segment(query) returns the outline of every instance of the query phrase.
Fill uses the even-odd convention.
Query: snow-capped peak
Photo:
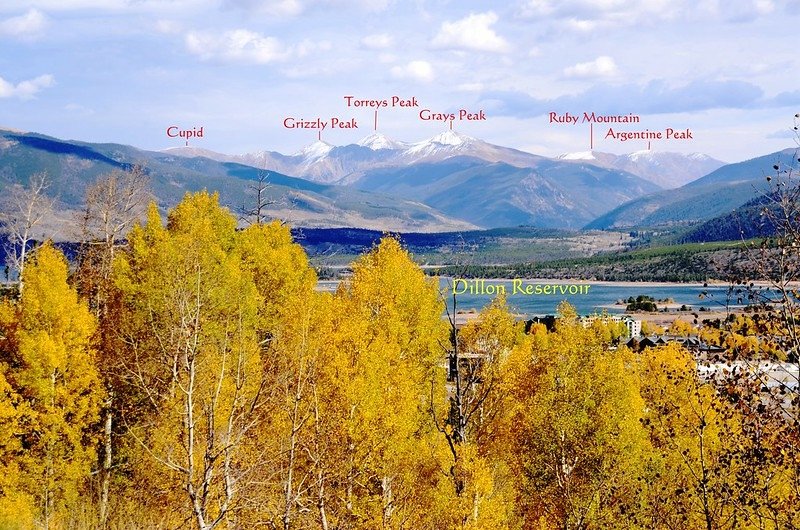
[[[401,142],[395,141],[378,132],[374,132],[361,140],[356,144],[373,150],[388,149],[396,149],[405,148],[407,145]]]
[[[294,156],[301,156],[308,159],[317,159],[325,156],[333,149],[332,145],[320,140],[318,140],[294,154]]]
[[[596,158],[593,151],[580,151],[582,152],[565,153],[557,156],[556,159],[571,160],[596,160]]]
[[[653,151],[647,150],[639,150],[626,155],[630,160],[649,159],[654,159],[657,155]]]
[[[627,157],[634,160],[640,158],[663,158],[665,157],[682,158],[699,161],[704,161],[712,159],[708,155],[697,152],[685,154],[669,152],[660,152],[648,150],[641,150],[629,154]]]
[[[444,145],[458,146],[473,140],[473,138],[463,135],[461,135],[454,131],[448,130],[433,137],[425,143],[438,143]]]
[[[454,131],[448,130],[429,139],[412,144],[406,152],[406,154],[416,156],[426,156],[436,154],[450,153],[455,150],[463,150],[476,142],[475,139],[465,135],[461,135]]]

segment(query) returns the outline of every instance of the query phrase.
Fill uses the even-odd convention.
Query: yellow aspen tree
[[[255,480],[244,450],[247,435],[258,426],[264,393],[257,329],[259,301],[251,273],[244,269],[236,245],[236,219],[218,204],[218,196],[202,192],[187,196],[169,215],[166,229],[152,207],[146,225],[132,230],[128,252],[120,253],[115,264],[116,286],[122,292],[123,331],[130,349],[124,369],[140,400],[140,411],[129,431],[151,466],[140,470],[153,490],[165,492],[153,499],[176,508],[172,516],[165,510],[164,518],[174,517],[178,522],[191,520],[195,528],[210,530],[224,524],[235,524],[241,501],[240,492],[248,480]]]
[[[694,326],[690,323],[679,319],[675,319],[667,330],[669,334],[686,337],[691,335],[696,334],[696,330]]]
[[[326,466],[329,487],[326,501],[330,527],[385,528],[424,527],[407,522],[425,516],[430,502],[429,496],[440,480],[437,470],[441,469],[433,457],[436,438],[429,412],[432,381],[443,381],[441,342],[447,339],[436,281],[426,278],[395,238],[384,238],[377,247],[354,263],[352,280],[341,285],[334,298],[332,332],[327,360],[321,368],[325,386],[320,388],[320,417],[335,442],[328,450]]]
[[[516,322],[506,305],[505,298],[501,296],[485,307],[477,318],[466,323],[458,332],[458,370],[451,366],[448,376],[449,384],[446,402],[437,405],[446,412],[434,414],[434,420],[449,449],[449,472],[452,482],[450,498],[442,500],[444,517],[450,526],[465,528],[508,528],[513,518],[513,491],[510,470],[504,458],[497,458],[498,453],[504,455],[507,449],[503,434],[504,417],[508,411],[504,390],[508,357],[515,345],[522,337],[522,324]]]
[[[97,364],[106,390],[106,400],[103,405],[103,432],[98,455],[100,459],[98,513],[100,526],[104,526],[108,518],[111,490],[112,474],[120,469],[119,463],[123,461],[115,452],[122,430],[119,421],[121,401],[115,398],[118,374],[116,356],[124,350],[119,340],[112,275],[112,267],[115,254],[132,225],[143,216],[149,197],[147,172],[140,166],[135,166],[125,172],[118,170],[101,176],[86,189],[84,210],[80,221],[81,231],[75,283],[81,297],[87,300],[90,308],[99,321],[95,341],[98,352]]]
[[[524,368],[515,377],[509,399],[515,403],[511,423],[511,465],[517,476],[517,505],[525,527],[555,529],[634,528],[629,513],[639,506],[640,479],[648,448],[648,437],[640,422],[646,405],[640,396],[633,355],[626,349],[611,350],[596,330],[583,328],[577,321],[574,309],[562,304],[556,330],[543,339],[534,336],[520,345],[526,350],[513,354],[515,364]]]
[[[248,445],[249,458],[263,463],[260,469],[262,480],[246,493],[249,505],[245,517],[248,525],[268,524],[277,528],[307,527],[316,519],[324,527],[325,515],[324,502],[319,502],[318,489],[312,485],[319,480],[314,464],[315,455],[312,446],[318,364],[325,361],[323,347],[326,337],[325,324],[326,314],[315,291],[316,277],[301,246],[293,242],[289,228],[277,222],[257,223],[238,233],[238,246],[244,268],[251,273],[261,302],[257,327],[260,340],[265,393],[269,405],[259,428],[251,433]]]
[[[662,327],[647,320],[642,320],[642,327],[641,331],[642,335],[646,336],[653,335],[660,335],[665,333],[665,329]]]
[[[49,242],[35,251],[25,270],[26,286],[17,304],[2,309],[2,356],[8,367],[6,373],[10,385],[19,396],[18,405],[21,449],[16,456],[19,473],[19,487],[34,499],[37,523],[46,528],[54,528],[66,523],[79,502],[79,495],[95,458],[92,426],[97,420],[103,392],[95,365],[95,354],[91,342],[96,323],[90,312],[67,282],[68,271],[66,259]]]
[[[24,530],[35,526],[36,514],[34,497],[24,490],[20,484],[22,471],[19,460],[22,450],[21,440],[19,434],[21,429],[19,420],[22,413],[20,396],[11,387],[1,370],[0,375],[0,528],[12,530]],[[7,322],[4,315],[0,314],[0,328],[4,327]],[[0,344],[4,341],[0,333]]]
[[[251,272],[257,289],[265,304],[261,307],[259,327],[270,336],[278,334],[280,327],[291,324],[291,315],[297,304],[302,304],[314,291],[317,278],[302,247],[293,241],[290,229],[277,221],[269,223],[254,224],[237,234],[237,243],[245,269]]]
[[[748,486],[737,483],[736,476],[740,463],[730,450],[735,446],[739,430],[739,419],[735,409],[720,396],[713,385],[698,374],[697,365],[689,352],[675,344],[662,347],[645,349],[641,358],[642,393],[646,400],[648,412],[643,419],[650,433],[660,477],[653,484],[648,505],[648,520],[659,520],[664,527],[685,529],[698,528],[713,530],[748,528],[742,506],[737,505],[737,489]]]
[[[259,442],[272,441],[277,452],[272,462],[276,473],[279,503],[275,514],[283,529],[327,525],[324,490],[325,486],[324,477],[320,477],[324,441],[318,436],[319,412],[318,400],[321,364],[326,362],[325,333],[330,332],[324,307],[315,294],[300,299],[292,315],[291,324],[286,326],[270,350],[270,381],[275,390],[276,408]]]

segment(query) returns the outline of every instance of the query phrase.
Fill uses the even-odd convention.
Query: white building
[[[637,320],[628,315],[613,315],[604,313],[602,314],[594,314],[583,317],[580,318],[581,322],[584,327],[589,327],[596,321],[600,321],[606,323],[622,323],[627,327],[629,337],[639,337],[641,334],[641,328],[642,324],[641,320]]]

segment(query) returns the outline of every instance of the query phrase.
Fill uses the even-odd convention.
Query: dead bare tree
[[[468,443],[469,430],[472,416],[486,398],[486,394],[480,392],[476,385],[480,377],[480,370],[467,359],[467,352],[462,351],[457,323],[458,309],[457,284],[459,278],[449,278],[449,285],[443,288],[441,293],[450,329],[450,343],[440,345],[447,355],[447,395],[449,406],[446,416],[440,419],[437,417],[433,391],[431,397],[431,408],[434,423],[437,429],[446,439],[453,461],[450,471],[456,494],[460,497],[466,488],[465,479],[461,470],[461,446]],[[468,264],[472,263],[475,249],[469,249],[462,237],[459,244],[461,252],[453,252],[455,256],[466,257],[466,260],[456,264],[456,267],[466,272]],[[435,385],[432,381],[432,392]],[[452,305],[448,298],[452,297]]]
[[[760,381],[762,387],[772,389],[784,414],[793,420],[800,435],[800,291],[798,285],[800,275],[800,148],[774,162],[771,174],[766,176],[767,188],[762,197],[760,213],[763,235],[758,242],[747,246],[753,279],[767,283],[767,288],[761,287],[753,282],[747,285],[748,297],[761,311],[760,317],[763,337],[784,355],[782,369],[775,371],[754,370],[754,374]],[[796,114],[794,126],[796,144],[800,145],[800,114]]]
[[[101,176],[86,190],[84,211],[78,222],[80,229],[79,238],[81,242],[78,276],[79,290],[88,300],[98,319],[105,316],[112,261],[117,245],[136,221],[141,218],[152,195],[148,192],[149,178],[142,166],[136,165],[127,171],[116,170]]]
[[[77,281],[80,292],[88,300],[100,323],[98,330],[99,351],[107,397],[104,407],[103,433],[100,468],[99,517],[101,527],[105,526],[108,516],[110,483],[113,466],[113,433],[116,422],[114,382],[117,330],[113,318],[109,318],[112,311],[110,300],[112,265],[116,248],[132,225],[141,218],[151,197],[148,190],[149,178],[141,165],[135,165],[127,171],[117,170],[99,177],[86,191],[85,208],[80,221],[80,235],[81,245]]]
[[[254,203],[249,206],[245,203],[240,209],[240,213],[241,219],[250,223],[258,225],[263,224],[268,218],[267,211],[269,207],[278,204],[279,201],[271,198],[269,193],[271,186],[269,182],[270,173],[266,169],[258,171],[256,179],[253,183],[249,184],[247,188],[251,195],[254,195]]]
[[[743,273],[736,280],[735,288],[739,299],[747,298],[752,320],[746,332],[723,328],[734,344],[727,353],[728,372],[713,373],[713,379],[741,413],[740,442],[731,457],[742,463],[743,482],[748,486],[742,490],[739,502],[756,507],[754,524],[764,527],[764,521],[771,521],[774,527],[793,528],[800,514],[795,502],[787,501],[782,488],[788,488],[796,500],[800,492],[800,287],[800,148],[782,152],[765,178],[766,187],[754,207],[758,209],[749,228],[760,234],[756,242],[745,240]],[[746,342],[740,347],[736,339],[736,332],[756,334],[759,348],[750,348]],[[794,126],[796,142],[800,147],[800,114],[796,114]]]
[[[116,170],[98,178],[96,182],[87,188],[85,209],[81,220],[82,240],[91,245],[102,245],[113,254],[113,248],[136,220],[140,219],[151,196],[148,191],[149,179],[143,166],[135,165],[126,171]]]
[[[23,287],[23,276],[25,264],[28,254],[35,241],[36,229],[47,215],[52,211],[54,200],[46,195],[49,185],[47,174],[43,172],[32,175],[27,186],[13,185],[6,201],[1,205],[0,216],[0,229],[8,235],[8,241],[6,251],[10,267],[16,274],[19,280],[18,289],[21,294]]]

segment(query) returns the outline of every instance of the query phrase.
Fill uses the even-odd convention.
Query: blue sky
[[[589,149],[589,125],[549,124],[549,113],[639,114],[642,122],[618,130],[692,130],[692,140],[652,141],[651,148],[663,151],[704,152],[731,163],[793,145],[793,115],[800,110],[800,68],[796,37],[800,12],[800,0],[511,0],[507,2],[350,0],[4,0],[0,5],[0,125],[69,139],[130,144],[154,150],[182,144],[165,136],[167,126],[203,127],[205,136],[191,145],[233,154],[264,149],[293,153],[316,139],[318,131],[284,129],[284,117],[357,119],[358,130],[323,131],[322,139],[337,146],[353,142],[373,132],[373,109],[346,107],[344,95],[364,99],[417,98],[420,108],[386,108],[378,111],[378,130],[397,140],[418,141],[448,129],[448,123],[420,121],[418,111],[424,108],[443,113],[484,110],[487,120],[452,124],[457,131],[495,143],[546,155]],[[594,125],[594,148],[616,154],[644,149],[646,142],[605,140],[607,126]]]

